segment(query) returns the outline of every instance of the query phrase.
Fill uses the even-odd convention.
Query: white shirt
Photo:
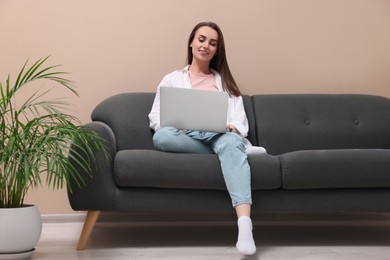
[[[150,114],[149,112],[150,127],[156,131],[160,128],[160,86],[169,87],[188,88],[188,89],[192,88],[191,84],[188,70],[189,66],[187,66],[183,69],[174,71],[164,77],[158,86],[156,94],[152,108]],[[230,124],[234,126],[242,137],[246,137],[249,129],[248,122],[244,108],[242,97],[229,96],[228,103],[227,124]],[[218,88],[219,91],[223,92],[221,77],[219,73],[213,70]]]

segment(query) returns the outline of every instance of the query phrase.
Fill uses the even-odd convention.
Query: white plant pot
[[[32,253],[41,236],[42,228],[42,222],[39,210],[35,205],[26,205],[20,208],[0,208],[0,259],[8,254],[9,254],[10,258],[12,254],[23,255],[27,255],[31,252]]]

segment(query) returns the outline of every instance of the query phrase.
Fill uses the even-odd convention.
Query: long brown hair
[[[187,62],[189,65],[192,63],[193,57],[191,44],[193,40],[198,29],[205,26],[209,27],[215,30],[218,34],[217,48],[217,52],[215,56],[211,59],[209,67],[220,73],[222,80],[222,85],[223,89],[231,95],[240,97],[241,93],[230,71],[227,60],[224,39],[223,34],[221,30],[217,24],[212,22],[201,22],[194,27],[189,37],[188,41]]]

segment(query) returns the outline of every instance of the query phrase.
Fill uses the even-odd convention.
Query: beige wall
[[[94,106],[103,99],[117,93],[129,91],[154,91],[161,78],[168,72],[184,66],[187,37],[193,26],[199,21],[212,20],[220,25],[224,33],[230,67],[242,91],[247,94],[262,93],[365,93],[390,96],[390,0],[245,0],[241,1],[225,0],[200,0],[196,1],[174,0],[82,0],[69,0],[65,1],[45,0],[24,1],[14,0],[0,0],[0,79],[4,83],[6,74],[16,72],[28,57],[32,60],[51,54],[50,64],[63,64],[62,69],[72,73],[70,78],[76,81],[79,88],[80,98],[71,98],[75,113],[84,122],[88,122],[90,113]],[[29,194],[27,202],[37,204],[43,213],[71,213],[65,192],[40,189]]]

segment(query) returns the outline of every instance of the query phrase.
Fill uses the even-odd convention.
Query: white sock
[[[243,142],[246,150],[245,149],[246,154],[266,154],[267,152],[265,148],[263,147],[257,146],[253,146],[247,138],[243,138]]]
[[[241,254],[248,255],[253,255],[256,251],[255,240],[254,242],[252,231],[252,222],[249,216],[240,216],[238,220],[238,240],[236,244],[236,247]]]
[[[246,154],[265,154],[267,153],[265,148],[257,146],[249,146],[251,147],[247,147],[245,151]]]

